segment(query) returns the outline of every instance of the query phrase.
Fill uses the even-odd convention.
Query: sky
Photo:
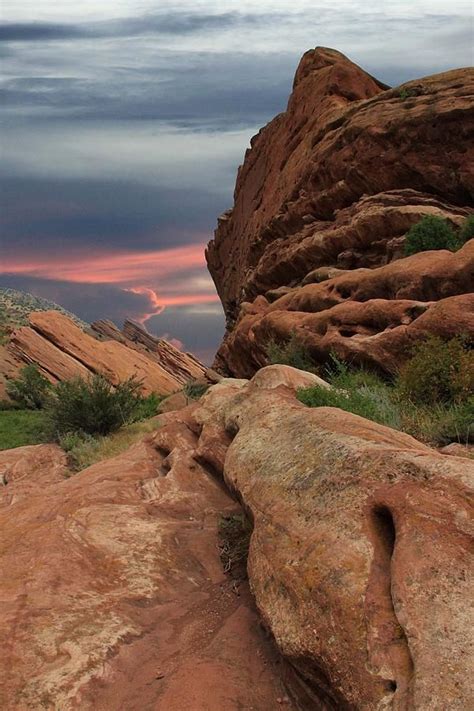
[[[303,52],[318,45],[337,48],[387,84],[394,85],[435,72],[473,64],[473,8],[471,0],[407,0],[379,2],[332,0],[187,1],[81,0],[2,0],[0,34],[1,81],[0,254],[0,286],[18,288],[55,301],[87,321],[108,317],[120,326],[126,317],[142,323],[152,334],[172,338],[210,363],[225,328],[222,309],[204,262],[204,247],[213,234],[218,215],[232,205],[236,171],[253,134],[286,106],[296,66]]]

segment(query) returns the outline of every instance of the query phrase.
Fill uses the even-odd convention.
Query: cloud
[[[29,42],[79,39],[122,38],[153,34],[170,35],[186,35],[238,27],[242,28],[248,25],[254,26],[261,23],[267,23],[271,20],[289,18],[283,13],[243,13],[235,11],[207,14],[192,12],[171,12],[153,13],[98,22],[84,22],[76,24],[63,24],[47,22],[28,22],[20,23],[10,22],[0,25],[0,42]]]
[[[0,284],[4,287],[16,288],[56,302],[89,323],[99,319],[109,319],[121,327],[126,318],[144,324],[149,332],[160,337],[165,337],[169,340],[174,338],[181,342],[183,350],[190,351],[210,365],[224,332],[225,318],[219,302],[203,304],[171,305],[152,315],[155,305],[153,298],[150,293],[137,293],[109,284],[89,284],[84,289],[84,284],[50,279],[42,279],[26,275],[1,275]]]

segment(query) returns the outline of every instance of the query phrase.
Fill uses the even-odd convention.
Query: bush
[[[281,344],[272,339],[268,341],[266,346],[267,356],[270,364],[279,364],[288,365],[304,371],[315,372],[315,367],[313,362],[307,349],[299,340],[296,333],[292,333],[290,339],[285,343]]]
[[[459,248],[463,246],[467,242],[474,237],[474,215],[469,215],[466,219],[458,234],[458,240]]]
[[[474,352],[469,349],[469,345],[465,338],[458,337],[445,341],[436,336],[431,336],[414,347],[412,357],[400,372],[397,383],[401,398],[421,405],[452,404],[466,400],[474,391]]]
[[[117,430],[123,425],[131,421],[136,413],[141,403],[140,392],[141,386],[139,382],[132,378],[125,381],[114,387],[102,376],[96,375],[87,380],[77,378],[59,383],[48,405],[48,415],[53,431],[56,436],[69,432],[81,431],[87,434],[97,434],[104,435]]]
[[[416,224],[411,227],[406,236],[404,249],[406,257],[420,252],[429,250],[448,249],[454,251],[458,248],[458,244],[457,237],[449,223],[445,219],[432,215],[427,215]]]
[[[152,418],[158,414],[158,408],[163,398],[156,393],[151,393],[150,395],[139,399],[137,406],[131,418],[130,422],[137,422]]]
[[[35,365],[27,365],[20,372],[19,378],[8,382],[6,388],[8,396],[21,407],[27,409],[42,409],[46,404],[51,392],[52,384],[43,376]]]
[[[200,399],[207,391],[210,386],[210,384],[196,380],[192,380],[184,385],[183,391],[187,397],[196,400]]]

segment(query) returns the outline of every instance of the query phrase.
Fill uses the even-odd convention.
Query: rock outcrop
[[[252,381],[223,379],[198,402],[160,416],[160,429],[121,455],[65,479],[65,457],[57,447],[31,447],[0,453],[0,471],[7,480],[0,509],[2,605],[0,609],[0,652],[3,671],[1,706],[8,711],[36,708],[137,709],[217,711],[223,708],[287,709],[317,709],[462,711],[472,700],[473,629],[466,606],[472,538],[470,502],[474,475],[474,461],[436,452],[406,435],[333,408],[308,409],[294,398],[294,390],[315,376],[291,368],[275,366],[261,370]],[[285,662],[279,663],[261,633],[244,583],[235,595],[219,564],[217,546],[218,516],[239,512],[239,504],[226,493],[221,480],[243,505],[253,524],[248,565],[250,584],[261,616]]]
[[[23,326],[13,331],[0,362],[2,377],[1,387],[4,391],[7,380],[15,376],[23,365],[31,363],[36,364],[44,375],[54,382],[69,379],[77,376],[84,377],[97,373],[103,375],[114,385],[133,376],[142,381],[144,395],[154,392],[164,395],[177,391],[189,380],[203,376],[207,370],[194,356],[180,351],[167,341],[154,338],[129,321],[123,334],[111,322],[99,322],[89,334],[63,314],[56,311],[34,312],[29,315],[29,326]]]
[[[165,431],[148,437],[122,455],[66,478],[65,455],[57,446],[26,447],[0,453],[0,472],[6,481],[0,506],[0,579],[2,604],[0,610],[0,666],[2,673],[0,700],[1,711],[24,711],[41,708],[71,710],[118,711],[122,709],[160,709],[164,711],[241,709],[274,709],[285,696],[279,673],[280,663],[258,623],[258,617],[246,583],[237,587],[223,574],[217,543],[217,529],[220,516],[234,513],[240,507],[192,456],[198,438],[189,427],[189,417],[176,415]]]
[[[414,81],[393,90],[383,86],[337,51],[320,48],[305,54],[298,69],[288,107],[253,138],[237,178],[234,208],[220,217],[217,231],[207,250],[208,265],[227,315],[228,333],[215,361],[222,371],[247,377],[266,361],[266,344],[269,338],[284,339],[297,330],[317,361],[326,359],[329,347],[343,358],[353,358],[390,371],[411,338],[402,336],[405,327],[421,314],[435,309],[435,302],[472,291],[474,268],[472,245],[458,255],[431,252],[403,259],[405,233],[425,215],[439,215],[457,227],[474,208],[474,70],[460,69]],[[434,315],[429,322],[435,332],[445,327]],[[474,334],[472,318],[464,318],[461,326]],[[395,339],[385,338],[392,329],[398,332]]]
[[[99,321],[91,324],[92,330],[101,335],[119,342],[144,354],[170,372],[180,383],[184,384],[193,378],[202,378],[205,374],[206,368],[193,354],[180,351],[164,338],[157,338],[147,332],[137,324],[127,319],[121,332],[111,321]]]

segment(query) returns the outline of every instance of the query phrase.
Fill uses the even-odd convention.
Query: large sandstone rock
[[[1,709],[12,711],[41,708],[94,710],[219,711],[223,709],[278,709],[285,698],[281,678],[299,710],[465,711],[472,701],[473,627],[468,606],[472,510],[469,502],[474,474],[474,461],[437,453],[406,435],[333,408],[308,409],[295,399],[293,390],[308,384],[311,374],[274,365],[261,371],[252,381],[223,379],[195,404],[159,417],[160,428],[123,454],[69,477],[62,452],[51,445],[0,452],[0,474],[4,472],[3,501],[0,507],[0,662],[2,669]],[[217,551],[217,526],[220,515],[240,511],[221,482],[241,501],[253,523],[248,567],[251,585],[261,616],[287,663],[280,664],[263,638],[245,584],[235,593],[223,575]]]
[[[405,710],[460,711],[470,706],[474,690],[469,669],[474,661],[472,611],[466,604],[472,592],[469,581],[472,568],[472,509],[469,501],[474,483],[474,461],[441,455],[406,435],[333,408],[308,409],[295,400],[289,387],[281,384],[275,389],[267,389],[260,372],[260,380],[225,398],[223,384],[211,389],[193,416],[203,427],[199,444],[201,455],[206,449],[207,431],[215,437],[219,427],[232,438],[221,468],[226,482],[238,495],[254,521],[249,560],[250,581],[261,613],[291,667],[287,679],[302,707],[309,709]]]
[[[159,364],[172,374],[183,385],[191,379],[202,377],[206,371],[206,367],[190,353],[185,353],[179,350],[163,338],[157,338],[148,333],[136,323],[126,319],[122,332],[112,323],[108,321],[99,321],[92,324],[91,328],[96,332],[104,336],[118,341],[142,353]]]
[[[263,312],[270,302],[272,309],[290,309],[293,313],[286,321],[285,334],[298,328],[302,317],[349,299],[363,302],[376,298],[395,300],[408,298],[425,303],[472,291],[473,275],[472,255],[466,255],[462,273],[453,277],[456,261],[444,252],[427,264],[425,257],[395,266],[403,253],[404,237],[409,228],[425,215],[439,215],[458,227],[473,208],[474,186],[474,71],[465,68],[404,84],[405,100],[398,89],[387,89],[338,52],[320,47],[302,57],[286,113],[280,114],[253,138],[237,179],[234,208],[221,216],[214,240],[208,245],[207,260],[228,318],[228,334],[216,362],[220,369],[239,376],[250,375],[265,362],[265,334],[248,327],[249,315]],[[368,272],[388,264],[392,268],[389,285],[377,275],[373,280]],[[368,287],[378,280],[377,297]],[[399,353],[391,352],[391,361],[399,359]],[[240,351],[252,336],[244,354]]]
[[[137,327],[133,332],[130,323],[127,332],[129,337],[124,336],[113,324],[107,322],[96,330],[107,337],[100,340],[85,332],[64,315],[56,311],[36,312],[29,315],[30,326],[20,327],[11,334],[10,341],[4,350],[5,358],[0,351],[0,368],[4,390],[6,380],[16,375],[21,367],[29,363],[35,363],[49,379],[55,382],[78,376],[85,377],[98,372],[115,385],[133,376],[142,381],[144,394],[155,392],[165,395],[178,391],[187,380],[203,375],[206,368],[190,354],[182,353],[168,342],[153,338]]]
[[[189,415],[182,413],[161,434],[151,435],[118,457],[98,464],[67,478],[64,453],[52,446],[27,447],[0,453],[0,471],[6,478],[0,510],[0,666],[1,670],[0,707],[4,711],[30,711],[34,709],[128,711],[221,711],[225,709],[275,709],[285,694],[279,678],[279,663],[258,625],[257,615],[245,583],[235,590],[223,573],[217,546],[217,528],[220,515],[238,511],[238,505],[192,456],[198,438],[189,428]]]

